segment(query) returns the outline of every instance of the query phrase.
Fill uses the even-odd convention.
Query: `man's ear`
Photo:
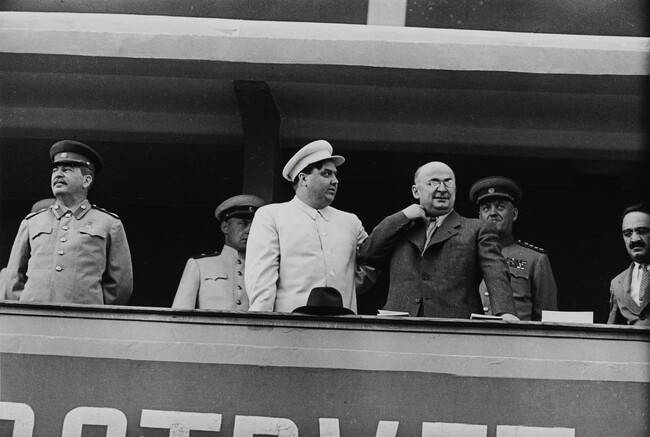
[[[220,230],[221,228],[222,233],[226,234],[228,230],[229,225],[227,220],[223,220],[220,225]]]
[[[516,208],[513,208],[513,222],[517,220],[518,216],[518,208],[514,207]]]
[[[82,184],[82,187],[85,188],[89,188],[92,184],[93,180],[93,176],[91,175],[84,175],[84,180]]]
[[[416,184],[412,185],[412,194],[415,199],[420,199],[420,196],[419,191]]]

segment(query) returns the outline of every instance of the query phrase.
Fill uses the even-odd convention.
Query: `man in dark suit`
[[[610,290],[610,312],[608,324],[625,324],[643,326],[650,326],[650,320],[648,306],[650,299],[650,291],[647,287],[650,283],[650,274],[649,270],[650,256],[649,248],[650,242],[650,211],[646,205],[638,204],[629,207],[624,211],[622,223],[622,235],[628,253],[633,261],[630,266],[611,281]]]
[[[358,248],[358,257],[363,261],[384,269],[388,266],[390,277],[389,293],[385,309],[408,312],[412,316],[455,318],[469,318],[472,313],[484,313],[478,286],[483,278],[486,282],[494,314],[501,316],[506,320],[517,320],[506,260],[501,253],[496,226],[490,222],[462,217],[454,209],[456,191],[455,176],[451,168],[442,162],[431,162],[419,167],[415,174],[411,193],[418,202],[384,219]]]

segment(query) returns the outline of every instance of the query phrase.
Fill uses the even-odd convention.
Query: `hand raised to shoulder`
[[[418,204],[413,204],[402,210],[408,220],[413,221],[420,219],[425,219],[426,215],[424,207]]]

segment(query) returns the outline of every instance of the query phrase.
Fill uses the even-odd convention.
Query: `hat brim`
[[[482,203],[492,199],[503,199],[511,201],[513,204],[516,203],[514,197],[508,194],[504,193],[489,193],[478,197],[478,198],[476,202],[479,206]]]
[[[349,309],[344,307],[322,306],[304,306],[295,309],[291,312],[298,313],[314,315],[357,315],[353,311]]]

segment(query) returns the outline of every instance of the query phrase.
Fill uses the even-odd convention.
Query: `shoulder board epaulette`
[[[193,259],[199,259],[203,258],[216,256],[220,255],[221,252],[220,251],[216,251],[216,252],[200,254],[200,255],[190,257]]]
[[[48,210],[50,208],[43,208],[43,209],[33,212],[27,215],[25,218],[27,220],[31,218]]]
[[[105,213],[119,220],[120,219],[118,215],[98,206],[93,204],[92,207],[97,210]]]
[[[546,253],[546,250],[542,248],[520,240],[517,240],[516,243],[522,246],[536,251],[542,253]]]

